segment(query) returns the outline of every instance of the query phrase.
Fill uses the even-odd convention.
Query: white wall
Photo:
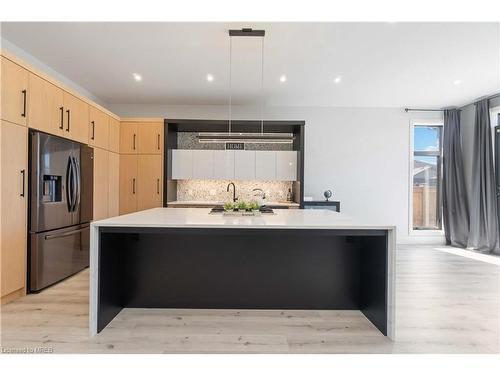
[[[272,120],[305,120],[306,124],[305,137],[306,141],[305,166],[305,195],[320,199],[324,190],[333,188],[335,199],[341,201],[342,212],[347,215],[375,223],[396,225],[398,229],[398,243],[412,242],[408,235],[409,165],[409,132],[411,119],[440,118],[441,114],[431,113],[406,114],[402,109],[390,108],[287,107],[267,107],[265,111],[265,118]],[[115,104],[109,106],[112,111],[123,117],[146,116],[171,118],[212,119],[228,119],[228,106],[183,106]],[[253,107],[233,107],[233,118],[244,119],[260,119],[260,109]],[[442,238],[434,238],[428,240],[441,242]],[[419,236],[417,241],[425,241],[425,238]]]

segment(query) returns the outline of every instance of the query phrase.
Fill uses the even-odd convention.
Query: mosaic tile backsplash
[[[232,181],[226,180],[177,180],[177,201],[218,201],[223,202],[232,200],[232,186],[229,193],[226,190],[228,184]],[[287,196],[288,190],[292,188],[292,182],[286,181],[233,181],[236,186],[236,196],[246,201],[250,201],[254,199],[254,193],[251,189],[260,188],[265,192],[267,201],[285,201]]]

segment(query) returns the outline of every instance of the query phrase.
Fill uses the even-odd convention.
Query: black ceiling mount
[[[264,37],[265,35],[265,30],[254,30],[251,28],[243,28],[240,30],[229,30],[229,35],[232,36],[247,36],[260,37]]]

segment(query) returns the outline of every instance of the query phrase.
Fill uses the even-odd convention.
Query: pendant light
[[[240,30],[229,30],[229,111],[228,132],[200,132],[197,136],[199,143],[221,143],[232,142],[255,143],[285,143],[289,144],[293,143],[294,137],[294,133],[265,133],[264,129],[264,42],[265,30],[254,30],[250,28],[244,28]],[[260,108],[261,112],[260,132],[250,133],[232,132],[232,37],[261,37],[261,104]]]

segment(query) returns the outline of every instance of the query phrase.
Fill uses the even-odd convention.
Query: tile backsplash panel
[[[177,201],[218,201],[223,202],[232,200],[232,186],[229,193],[226,186],[232,181],[226,180],[177,180]],[[233,181],[236,186],[236,196],[246,201],[250,201],[254,199],[255,192],[251,190],[258,187],[265,192],[267,201],[285,201],[287,196],[288,190],[292,188],[292,198],[293,196],[292,182],[288,181]]]

